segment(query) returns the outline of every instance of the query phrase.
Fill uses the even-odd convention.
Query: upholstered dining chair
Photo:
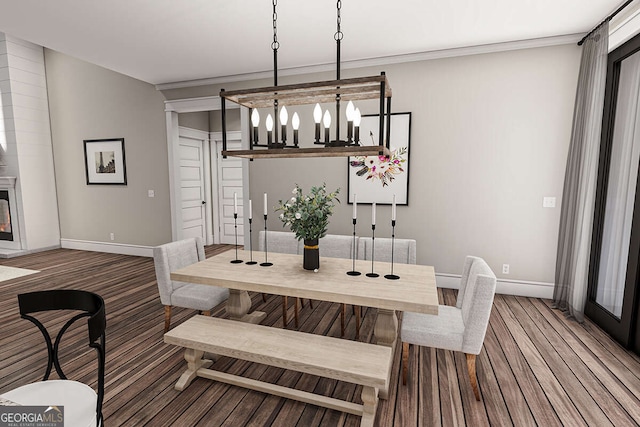
[[[165,310],[165,316],[164,333],[168,331],[170,326],[172,306],[180,307],[197,310],[208,316],[211,309],[228,299],[229,292],[227,288],[189,283],[171,280],[170,274],[174,271],[205,259],[204,246],[201,237],[196,237],[173,242],[158,246],[153,249],[155,270],[160,298]]]
[[[303,242],[297,240],[295,234],[291,232],[271,231],[266,231],[268,252],[291,254],[302,254],[303,248]],[[288,296],[282,296],[283,326],[288,325],[288,317],[287,313],[288,303]],[[265,231],[260,231],[258,236],[259,240],[258,245],[259,251],[264,251],[265,245]],[[295,299],[294,314],[294,318],[295,328],[299,327],[299,323],[298,298]],[[311,300],[308,301],[312,309],[313,307]],[[263,301],[266,301],[265,295],[263,294]],[[303,300],[301,304],[305,304]]]
[[[391,238],[375,238],[375,249],[373,246],[373,241],[371,237],[360,237],[358,240],[357,259],[362,260],[366,260],[371,261],[372,256],[375,256],[374,263],[374,270],[376,261],[387,262],[391,262],[392,250],[393,243],[393,259],[394,263],[407,264],[416,264],[416,240],[412,239],[395,239],[394,243]],[[356,339],[359,339],[360,319],[360,307],[353,306],[353,310],[356,317]],[[341,318],[341,322],[342,329],[341,336],[344,336],[344,320],[346,309],[343,303]],[[382,275],[390,273],[388,272],[376,271]],[[365,267],[363,273],[370,272]]]
[[[65,425],[83,427],[103,425],[102,408],[104,392],[105,360],[105,340],[106,318],[104,300],[98,295],[84,290],[51,290],[27,293],[18,295],[18,300],[21,317],[34,323],[42,333],[48,350],[48,358],[46,370],[42,381],[21,386],[0,396],[2,398],[23,406],[51,406],[53,411],[59,411],[56,406],[63,406]],[[76,357],[85,358],[84,352],[79,357],[75,349],[80,344],[84,347],[85,334],[81,338],[73,332],[62,337],[74,322],[87,317],[88,339],[88,347],[95,349],[97,360],[97,390],[84,383],[68,379],[63,370],[64,360],[60,360],[59,354],[69,354],[71,347]],[[56,321],[66,314],[68,319],[60,329],[53,342],[45,324],[53,326],[43,319],[44,325],[36,316],[39,312],[56,311]],[[60,380],[49,379],[52,369],[54,368]]]
[[[403,384],[406,384],[408,368],[408,353],[410,344],[464,352],[466,356],[469,378],[476,400],[480,401],[476,372],[476,357],[481,351],[492,308],[496,286],[496,278],[493,272],[483,259],[469,256],[465,260],[456,306],[439,305],[438,315],[432,315],[407,312],[403,314],[401,330],[401,339],[403,343],[402,366]]]

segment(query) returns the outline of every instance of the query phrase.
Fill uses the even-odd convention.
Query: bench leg
[[[181,391],[185,389],[197,376],[198,369],[203,368],[208,368],[213,363],[211,360],[203,359],[203,351],[193,350],[195,349],[186,348],[184,357],[187,362],[187,369],[181,376],[175,386],[175,390]]]
[[[396,339],[397,341],[398,320],[394,310],[378,309],[378,313],[375,325],[374,326],[374,333],[377,340],[377,344],[388,346],[395,350]],[[388,390],[381,390],[379,392],[379,397],[386,400],[388,397]]]
[[[374,388],[370,387],[363,387],[361,396],[363,403],[363,413],[361,423],[361,427],[373,427],[374,425],[378,403],[378,390]]]

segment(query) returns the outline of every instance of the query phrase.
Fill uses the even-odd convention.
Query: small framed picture
[[[87,185],[127,185],[124,138],[108,139],[84,140],[85,165]]]

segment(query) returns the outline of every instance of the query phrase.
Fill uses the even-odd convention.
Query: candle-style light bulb
[[[273,134],[272,134],[274,123],[272,116],[269,114],[266,119],[265,123],[267,131],[268,143],[268,144],[272,144],[273,142]]]
[[[279,115],[281,127],[282,138],[282,142],[286,144],[286,131],[288,119],[288,113],[285,106],[283,106],[281,110]]]
[[[354,112],[354,117],[353,121],[354,129],[354,141],[359,144],[359,135],[361,119],[361,113],[359,109],[360,108],[356,108]]]
[[[320,106],[321,105],[317,103],[315,106],[313,114],[315,125],[315,142],[318,143],[320,142],[320,124],[322,117],[322,110]]]
[[[300,120],[297,112],[294,112],[293,116],[292,117],[292,123],[294,138],[294,145],[298,147],[298,131],[300,124]]]
[[[355,114],[355,109],[354,105],[352,101],[349,101],[346,109],[347,127],[347,140],[350,144],[353,140],[353,122]]]
[[[324,114],[323,121],[325,132],[325,144],[329,144],[330,142],[330,137],[331,115],[330,113],[327,109]]]
[[[253,109],[251,116],[251,120],[253,128],[253,140],[254,144],[257,144],[259,140],[258,135],[258,129],[260,118],[259,113],[257,109]]]

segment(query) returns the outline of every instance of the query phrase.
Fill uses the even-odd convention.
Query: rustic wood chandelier
[[[337,0],[337,30],[335,34],[337,64],[335,80],[278,86],[277,54],[279,46],[277,36],[277,0],[273,0],[273,41],[271,45],[273,52],[274,76],[274,85],[269,87],[231,91],[220,90],[222,121],[223,147],[223,157],[232,156],[254,159],[261,158],[337,157],[352,156],[388,156],[390,143],[391,89],[384,72],[377,76],[341,79],[340,72],[340,51],[343,34],[341,30],[341,0]],[[249,150],[228,150],[227,145],[225,104],[227,100],[250,109],[251,123]],[[379,140],[377,145],[361,145],[359,129],[361,115],[359,109],[355,108],[353,101],[379,99]],[[293,143],[287,141],[289,114],[286,107],[316,104],[314,110],[315,134],[314,147],[304,147],[299,144],[298,132],[300,124],[300,119],[297,112],[292,115]],[[266,118],[267,144],[259,142],[260,108],[273,108],[273,118],[270,113]],[[332,118],[328,109],[323,112],[320,104],[335,103],[335,140],[330,138]],[[347,126],[346,139],[341,139],[340,130],[341,115],[341,102],[347,102],[346,112]],[[274,117],[280,121],[280,133],[274,123]],[[320,125],[322,120],[325,138],[321,139]]]

